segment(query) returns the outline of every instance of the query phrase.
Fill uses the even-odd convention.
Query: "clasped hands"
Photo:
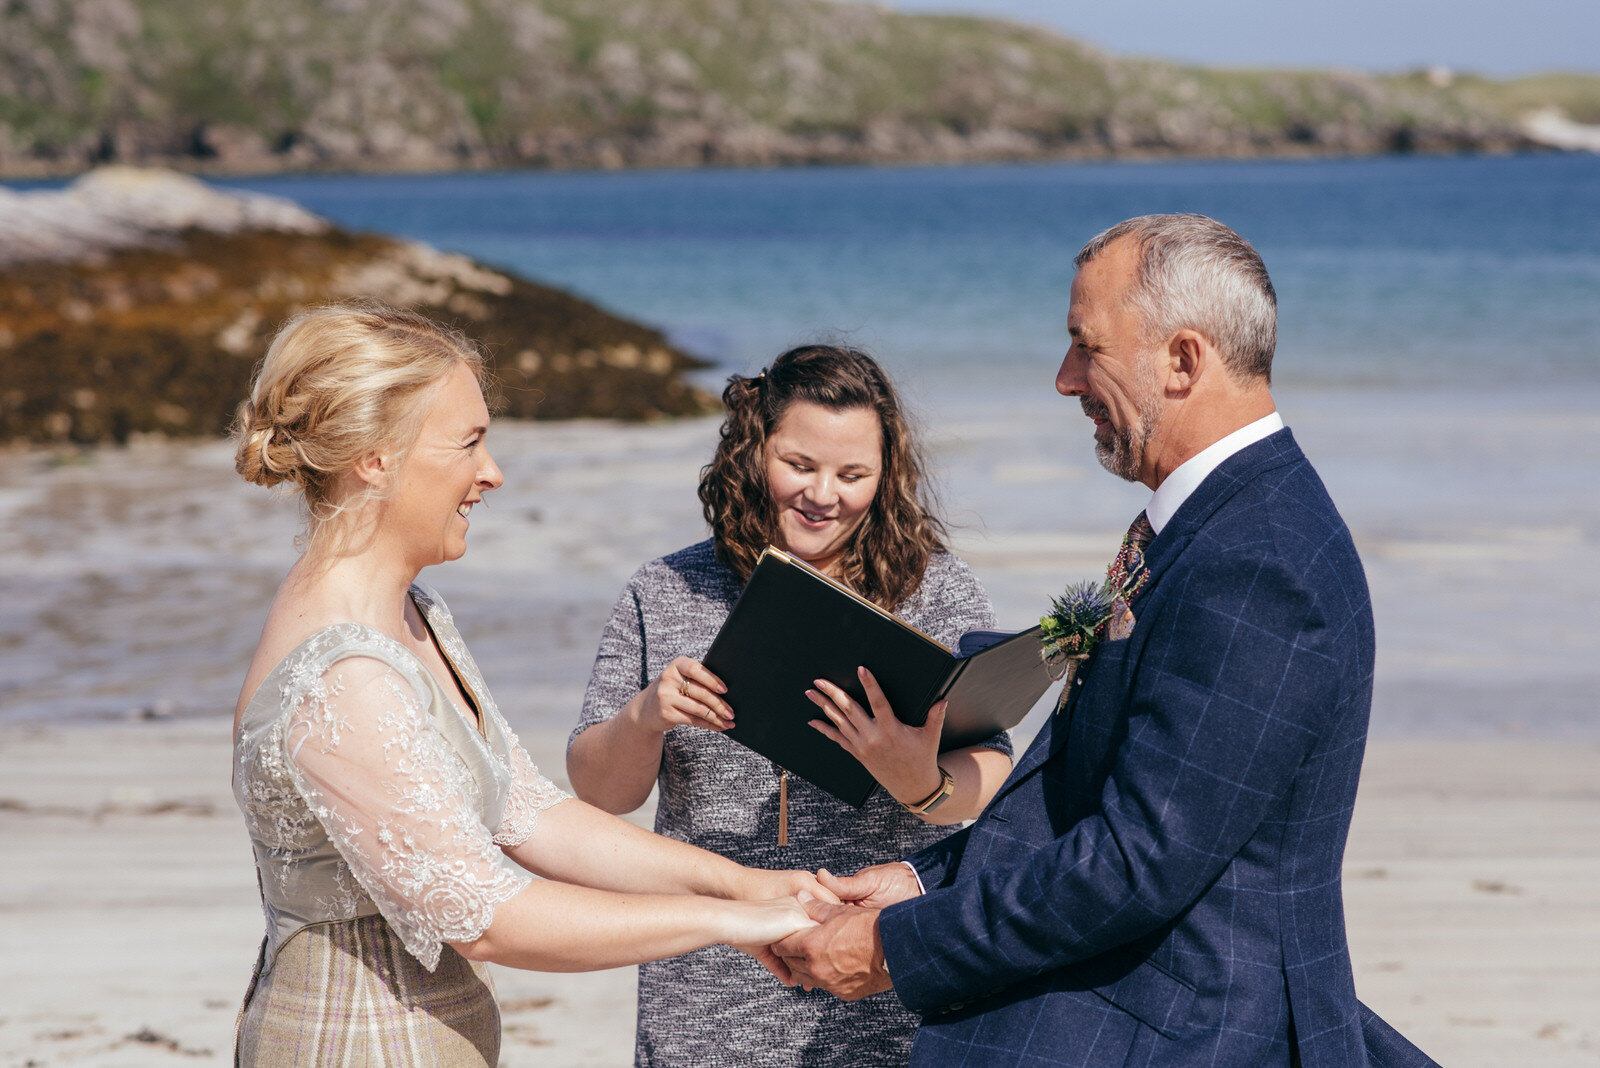
[[[786,985],[825,990],[849,1002],[891,988],[878,929],[878,914],[885,907],[921,894],[918,878],[907,865],[899,862],[868,867],[849,877],[836,877],[825,869],[817,873],[819,883],[841,900],[836,905],[808,895],[801,895],[808,913],[818,924],[787,937],[754,955]]]

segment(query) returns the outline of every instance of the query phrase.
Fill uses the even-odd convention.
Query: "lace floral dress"
[[[527,840],[541,812],[568,796],[538,772],[497,709],[443,602],[423,587],[412,587],[412,597],[483,725],[469,722],[415,654],[377,630],[355,623],[331,625],[305,640],[271,671],[245,709],[235,737],[234,791],[252,841],[266,920],[266,936],[239,1023],[237,1063],[250,1065],[395,1064],[413,1065],[496,1065],[500,1019],[486,967],[471,964],[445,943],[475,940],[488,927],[496,907],[526,887],[533,877],[502,852]]]

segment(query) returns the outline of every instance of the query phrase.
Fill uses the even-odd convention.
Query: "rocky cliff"
[[[1600,110],[1600,78],[1501,86],[1428,74],[1383,78],[1351,72],[1224,71],[1115,58],[1046,31],[995,20],[897,13],[879,5],[831,0],[229,0],[5,0],[0,5],[0,174],[66,173],[111,160],[233,171],[328,168],[435,169],[489,166],[631,166],[866,161],[943,161],[1144,154],[1362,153],[1395,150],[1509,149],[1531,143],[1517,116],[1543,104]]]
[[[176,173],[115,167],[92,173],[61,192],[0,192],[0,442],[121,442],[136,434],[207,435],[226,431],[254,366],[279,324],[304,306],[354,298],[380,299],[452,323],[484,346],[502,390],[505,415],[524,418],[603,416],[634,419],[712,411],[715,399],[682,381],[683,370],[702,365],[667,343],[659,332],[621,319],[568,294],[421,244],[340,230],[288,202],[260,195],[226,193]]]

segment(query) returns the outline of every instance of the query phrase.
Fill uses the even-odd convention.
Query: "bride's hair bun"
[[[338,512],[330,497],[336,481],[363,457],[380,452],[402,457],[416,437],[427,388],[448,373],[457,362],[466,363],[482,383],[483,359],[476,347],[462,335],[422,316],[375,304],[346,304],[315,309],[296,316],[276,335],[252,382],[249,397],[239,408],[236,424],[235,470],[248,482],[267,487],[290,483],[302,491],[314,526]]]
[[[258,419],[253,404],[247,401],[240,408],[237,421],[241,429],[236,456],[236,470],[247,482],[268,487],[276,486],[287,481],[296,482],[300,459],[294,448],[288,431]]]

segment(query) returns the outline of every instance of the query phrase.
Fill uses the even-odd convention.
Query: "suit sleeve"
[[[905,862],[914,869],[925,891],[951,882],[954,878],[960,858],[965,848],[971,829],[971,824],[905,858]]]
[[[1273,556],[1237,551],[1209,554],[1179,576],[1172,596],[1147,601],[1149,632],[1126,696],[1127,729],[1094,812],[1020,862],[982,872],[885,910],[879,919],[884,947],[897,993],[909,1008],[925,1012],[1090,958],[1147,934],[1177,917],[1213,883],[1283,797],[1339,698],[1338,626],[1324,619],[1303,577]],[[930,870],[938,872],[938,859],[920,854]]]

